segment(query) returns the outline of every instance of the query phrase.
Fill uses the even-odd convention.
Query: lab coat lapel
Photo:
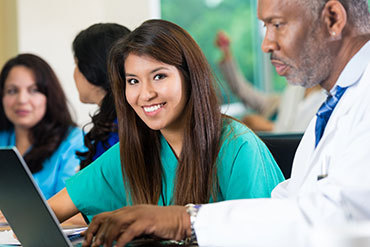
[[[297,194],[305,178],[309,168],[311,164],[311,160],[315,152],[314,148],[315,132],[314,133],[315,128],[316,116],[311,121],[298,147],[294,158],[292,171],[291,178],[287,187],[287,190],[290,196],[293,196]]]
[[[360,70],[356,72],[350,73],[346,73],[339,78],[339,85],[341,86],[345,85],[349,87],[348,88],[338,103],[333,112],[330,118],[326,127],[323,135],[317,148],[319,150],[322,146],[326,146],[325,142],[333,136],[335,132],[337,132],[338,125],[340,125],[340,121],[344,116],[348,115],[350,111],[359,99],[363,97],[362,94],[363,90],[368,86],[366,80],[369,76],[369,69],[365,69],[370,66],[368,63],[366,67],[359,67],[365,71]],[[357,56],[353,58],[358,60],[362,58],[361,56]],[[361,80],[357,81],[362,73],[363,73]],[[370,51],[368,49],[368,54]]]
[[[352,106],[354,105],[357,98],[356,94],[357,95],[359,91],[357,88],[358,85],[355,85],[351,87],[347,89],[347,90],[338,103],[331,116],[328,122],[323,135],[316,149],[318,151],[323,148],[327,146],[326,142],[332,139],[335,134],[339,132],[340,122],[342,118],[346,116],[349,112]],[[315,152],[316,154],[320,152]]]
[[[338,131],[340,127],[340,120],[347,115],[353,102],[357,98],[353,94],[352,89],[349,88],[338,104],[335,110],[334,110],[326,127],[323,135],[317,147],[315,149],[315,135],[316,115],[312,120],[306,131],[306,132],[298,149],[294,160],[294,164],[292,172],[292,178],[289,184],[288,190],[291,195],[296,195],[302,187],[304,183],[316,183],[316,179],[314,182],[308,176],[312,175],[313,169],[319,171],[326,153],[330,152],[330,142]]]
[[[316,173],[321,171],[321,167],[324,162],[330,163],[330,160],[326,160],[325,161],[326,157],[330,157],[330,153],[334,151],[335,146],[339,147],[340,143],[333,142],[333,138],[334,139],[340,140],[340,138],[336,138],[336,135],[343,135],[342,127],[343,123],[347,123],[344,120],[350,111],[351,107],[356,99],[358,90],[354,88],[348,88],[346,93],[342,97],[332,114],[325,129],[324,133],[317,147],[313,149],[311,158],[307,158],[308,162],[304,173],[300,178],[302,182],[301,187],[303,186],[303,180],[307,183],[317,182],[316,181],[312,181],[311,177],[315,178],[320,174],[316,174]],[[311,132],[314,136],[314,130],[311,130]],[[316,139],[313,135],[312,140]],[[314,123],[316,124],[316,117]],[[348,126],[343,128],[348,128]],[[315,174],[310,173],[315,172]]]

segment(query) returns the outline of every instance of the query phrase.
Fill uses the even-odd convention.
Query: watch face
[[[186,207],[186,212],[192,217],[196,217],[200,207],[201,207],[201,204],[193,205],[195,204],[188,204],[184,207]]]

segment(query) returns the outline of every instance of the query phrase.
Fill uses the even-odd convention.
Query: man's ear
[[[343,5],[337,0],[329,0],[325,5],[322,14],[323,19],[326,25],[327,30],[329,35],[333,37],[333,38],[340,37],[344,28],[347,23],[347,13]]]

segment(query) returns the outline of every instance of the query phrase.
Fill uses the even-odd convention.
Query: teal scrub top
[[[76,154],[76,151],[83,151],[86,149],[83,142],[83,133],[81,129],[73,127],[71,127],[67,136],[61,143],[58,148],[54,152],[51,157],[44,161],[42,170],[32,175],[34,179],[40,188],[46,199],[48,199],[64,188],[66,179],[75,174],[78,170],[80,161]],[[0,146],[15,146],[15,134],[13,129],[9,131],[0,131]]]
[[[264,143],[249,129],[244,125],[234,120],[229,119],[225,119],[223,129],[221,141],[222,145],[217,160],[217,168],[219,184],[220,189],[218,195],[217,201],[251,198],[263,198],[270,197],[271,192],[278,183],[284,180],[282,173]],[[95,161],[74,176],[67,180],[66,184],[66,188],[70,197],[77,208],[91,220],[94,215],[107,211],[112,211],[131,204],[131,199],[127,200],[120,159],[120,151],[119,142],[103,154]],[[177,165],[178,161],[171,148],[163,136],[161,136],[161,159],[164,173],[163,184],[163,198],[159,198],[158,205],[171,205],[172,203]]]

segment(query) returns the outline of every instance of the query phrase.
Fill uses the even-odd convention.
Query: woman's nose
[[[155,98],[157,94],[154,87],[153,87],[152,83],[148,82],[149,83],[143,83],[140,94],[141,99],[145,101],[149,101],[154,98]]]
[[[20,91],[18,94],[17,101],[20,103],[26,103],[28,101],[29,97],[29,93],[25,91]]]

